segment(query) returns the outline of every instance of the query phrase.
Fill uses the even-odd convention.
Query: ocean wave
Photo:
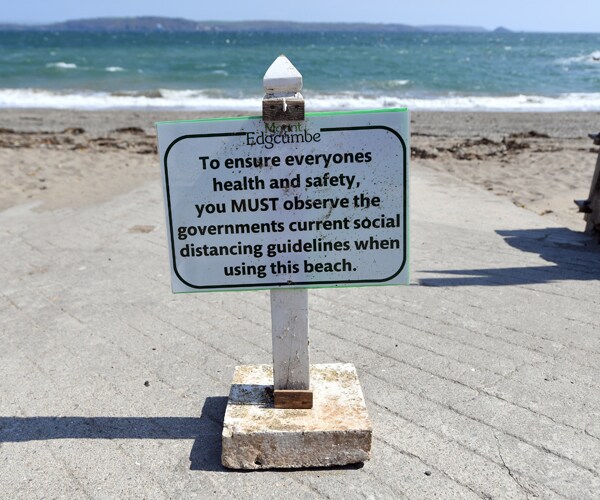
[[[393,89],[403,87],[409,84],[411,80],[399,79],[395,79],[393,80],[389,80],[378,82],[375,86],[382,89]]]
[[[74,63],[68,63],[64,62],[60,62],[46,63],[46,67],[50,68],[67,69],[76,69],[77,65]]]
[[[164,96],[159,88],[154,90],[132,91],[116,91],[109,94],[110,97],[142,97],[156,99],[163,98]]]
[[[60,92],[38,89],[0,89],[0,108],[44,108],[67,109],[179,109],[205,111],[246,111],[259,114],[263,95],[248,96],[241,98],[225,97],[208,91],[160,89],[145,91],[99,92]],[[447,96],[429,97],[365,96],[352,93],[343,93],[332,95],[317,94],[313,95],[306,93],[306,108],[310,111],[325,111],[403,107],[420,111],[600,111],[600,93],[570,93],[552,97],[548,96],[522,95],[506,96]]]
[[[228,76],[229,76],[229,73],[227,71],[219,69],[220,70],[213,70],[211,73],[215,75]]]
[[[596,50],[588,54],[571,57],[558,59],[557,63],[561,65],[567,65],[575,63],[596,64],[600,65],[600,50]]]
[[[105,67],[105,71],[110,72],[120,72],[125,71],[125,69],[121,67],[117,66],[108,66],[110,67]]]
[[[383,96],[375,98],[367,98],[357,97],[330,99],[315,98],[311,104],[312,107],[322,109],[356,109],[400,107],[407,107],[412,110],[419,111],[504,111],[527,112],[584,111],[600,111],[600,93],[569,93],[554,97],[529,95],[501,96],[449,96],[430,98],[413,97],[409,98],[389,97]],[[310,101],[306,101],[309,109]]]
[[[220,110],[227,111],[260,109],[262,96],[251,97],[240,99],[207,97],[201,92],[189,90],[171,90],[163,89],[141,92],[67,92],[55,92],[43,89],[0,89],[0,108],[37,108],[94,110],[107,109],[182,109],[205,111],[213,111]]]

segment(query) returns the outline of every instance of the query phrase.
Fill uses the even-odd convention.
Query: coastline
[[[598,132],[599,112],[454,112],[422,111],[411,113],[412,168],[448,173],[459,183],[474,184],[499,196],[508,197],[513,203],[575,230],[581,230],[584,224],[572,200],[586,198],[594,169],[598,147],[593,146],[586,134]],[[74,208],[104,201],[125,193],[149,181],[158,181],[159,173],[154,122],[171,120],[256,115],[260,112],[221,112],[114,110],[90,111],[30,109],[0,109],[0,160],[4,174],[0,183],[0,211],[24,203],[36,202],[36,211],[69,207]]]

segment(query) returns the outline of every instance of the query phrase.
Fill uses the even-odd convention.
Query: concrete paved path
[[[23,206],[0,213],[0,497],[11,498],[525,498],[598,498],[600,484],[600,249],[592,239],[559,227],[547,227],[548,221],[491,194],[415,168],[412,177],[412,286],[310,291],[312,362],[355,362],[374,426],[373,459],[360,468],[242,473],[227,471],[220,466],[221,424],[234,365],[270,362],[270,321],[268,292],[171,295],[161,193],[156,182],[104,204],[81,209],[37,213]]]

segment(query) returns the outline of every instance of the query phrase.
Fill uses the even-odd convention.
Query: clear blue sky
[[[174,17],[182,17],[194,20],[281,20],[347,22],[377,22],[402,23],[414,25],[435,24],[470,25],[493,29],[498,26],[504,26],[514,30],[572,32],[600,32],[600,2],[589,0],[417,0],[410,1],[402,0],[304,0],[283,2],[260,0],[107,0],[89,2],[82,0],[15,0],[5,2],[0,12],[0,22],[40,23],[91,17],[155,15]]]

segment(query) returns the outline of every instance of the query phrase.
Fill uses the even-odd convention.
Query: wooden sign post
[[[406,109],[305,114],[301,75],[285,56],[279,56],[264,75],[263,116],[157,123],[173,292],[206,292],[232,290],[271,290],[273,363],[236,366],[222,429],[222,464],[235,469],[284,468],[341,465],[365,461],[370,457],[372,429],[355,366],[348,363],[309,364],[308,288],[408,284],[408,201],[409,121]]]
[[[272,289],[271,293],[272,340],[273,352],[274,403],[275,408],[311,409],[313,404],[313,396],[310,387],[308,296],[308,289],[282,290]],[[263,120],[266,124],[275,123],[280,127],[291,127],[293,123],[304,121],[304,100],[300,92],[303,84],[301,75],[286,57],[282,55],[276,59],[264,75],[263,84],[266,94],[263,100]]]

